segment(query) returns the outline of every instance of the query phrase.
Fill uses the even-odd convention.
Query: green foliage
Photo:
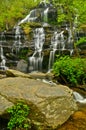
[[[20,19],[24,18],[30,11],[30,10],[36,6],[40,1],[40,0],[35,1],[33,0],[2,0],[0,4],[0,14],[1,12],[0,19],[0,31],[6,29],[6,30],[12,28],[13,28],[17,21],[17,24],[19,20],[20,22]]]
[[[85,59],[77,58],[72,58],[67,56],[63,56],[65,57],[62,57],[56,60],[56,62],[55,62],[53,67],[53,71],[55,75],[58,79],[61,78],[62,78],[61,80],[65,79],[66,82],[72,85],[85,84],[86,82],[86,63]]]
[[[66,18],[65,15],[66,14],[61,14],[59,18],[58,16],[58,23],[61,24],[64,20]]]
[[[26,34],[30,34],[28,33],[32,32],[32,28],[36,27],[34,28],[38,27],[41,27],[41,24],[36,22],[29,22],[21,24],[21,26],[23,29],[25,33]]]
[[[81,37],[76,43],[76,45],[80,45],[84,43],[86,43],[86,37]]]
[[[18,54],[19,59],[23,59],[27,61],[27,57],[29,50],[30,49],[25,48],[27,49],[21,49]]]
[[[0,31],[5,29],[9,29],[13,27],[14,27],[15,24],[23,18],[29,13],[31,9],[35,8],[40,2],[42,0],[0,0],[0,14],[1,12],[0,19]],[[73,23],[75,21],[76,15],[78,19],[78,23],[81,24],[81,23],[85,24],[86,22],[86,1],[82,0],[59,0],[61,1],[57,0],[52,0],[52,1],[54,5],[57,9],[58,15],[57,20],[58,18],[58,23],[63,23],[61,22],[66,20],[70,21],[70,19]],[[47,4],[49,1],[50,0],[46,0]],[[64,14],[63,12],[64,9]],[[54,22],[53,23],[54,25]],[[56,22],[55,23],[56,25]]]
[[[11,108],[10,107],[7,111],[10,115],[10,120],[9,120],[7,128],[10,130],[12,130],[14,128],[24,128],[24,130],[28,130],[29,127],[30,129],[30,124],[27,116],[28,116],[30,110],[28,106],[28,105],[25,104],[21,102],[18,102],[16,105]]]
[[[85,14],[86,10],[86,1],[82,0],[53,0],[53,4],[54,4],[56,8],[57,6],[58,16],[58,23],[61,23],[62,21],[65,22],[65,20],[69,21],[70,22],[78,24],[76,25],[85,24],[86,22],[86,12]],[[77,20],[76,22],[76,18],[77,16]]]

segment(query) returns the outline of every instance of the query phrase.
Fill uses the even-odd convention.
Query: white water
[[[6,64],[5,58],[3,54],[3,48],[4,47],[0,46],[0,52],[1,56],[0,54],[1,58],[2,62],[1,60],[1,66],[4,67],[5,67],[5,62]]]
[[[68,32],[69,37],[68,35],[68,42],[67,40],[68,44],[68,48],[70,51],[70,56],[73,55],[74,50],[73,49],[73,42],[75,41],[73,41],[71,29],[66,25],[66,29]]]
[[[35,13],[36,9],[32,9],[34,10],[31,10],[29,14],[23,19],[18,23],[18,25],[23,24],[21,23],[29,22],[33,21],[37,19],[37,17],[35,17]]]
[[[5,37],[4,32],[1,33],[0,42],[0,56],[1,60],[0,65],[0,69],[5,70],[7,68],[6,65],[6,59],[4,55],[3,48],[3,43],[6,42],[6,38]]]
[[[49,7],[47,7],[47,5],[46,0],[42,0],[40,3],[40,4],[43,3],[44,5],[44,10],[43,13],[41,9],[40,14],[38,10],[39,9],[34,9],[30,11],[28,15],[17,24],[19,25],[23,23],[29,22],[33,22],[38,20],[39,14],[42,18],[43,16],[43,22],[46,23],[48,22],[48,13]],[[36,2],[36,1],[35,0],[35,2]]]
[[[41,71],[42,69],[43,55],[42,53],[43,45],[45,41],[45,36],[44,29],[42,28],[36,28],[34,32],[34,38],[35,50],[32,56],[32,57],[29,58],[29,70],[36,71]]]
[[[50,71],[54,62],[55,54],[56,50],[64,50],[65,48],[64,35],[63,36],[64,31],[63,31],[59,33],[56,31],[55,31],[51,39],[51,46],[52,50],[50,52],[49,60],[48,71]]]
[[[5,70],[9,67],[6,67],[6,59],[3,53],[3,48],[1,44],[0,49],[0,54],[1,60],[0,65],[0,69]]]
[[[61,42],[60,40],[61,44],[61,49],[64,50],[65,49],[65,45],[64,34],[63,36],[64,31],[63,30],[60,34]]]
[[[46,23],[48,23],[48,15],[49,7],[45,9],[44,12],[43,17],[43,21]]]
[[[84,104],[86,103],[86,98],[85,98],[80,94],[79,93],[74,91],[73,94],[75,98],[76,101]]]
[[[15,48],[16,50],[16,55],[18,53],[22,44],[21,39],[21,29],[19,25],[14,27],[15,31],[15,37],[13,46],[12,51],[12,53]]]
[[[60,31],[60,32],[55,31],[51,39],[51,43],[50,47],[51,49],[49,59],[48,70],[49,72],[52,68],[53,64],[55,60],[54,61],[55,57],[55,54],[58,49],[59,53],[63,51],[68,49],[70,51],[70,55],[74,54],[73,53],[73,47],[71,47],[72,42],[73,43],[71,31],[69,27],[67,25],[66,29],[68,32],[68,37],[67,41],[65,40],[64,31]],[[35,49],[33,54],[29,59],[29,70],[36,71],[42,70],[43,55],[42,53],[43,45],[45,41],[45,37],[44,30],[43,28],[37,28],[36,30],[35,28],[34,35],[34,39]],[[26,22],[33,21],[37,20],[38,16],[37,18],[38,15],[37,15],[39,11],[37,13],[37,9],[32,9],[34,10],[31,10],[29,14],[17,24],[19,25]],[[49,6],[47,4],[46,0],[41,0],[43,1],[39,2],[44,4],[44,8],[43,10],[45,11],[41,12],[40,13],[41,18],[42,16],[43,22],[42,24],[44,25],[44,26],[48,24],[48,18]],[[21,40],[20,34],[20,30],[19,26],[16,26],[15,35],[15,46],[18,46],[17,50],[16,48],[16,53],[17,53],[21,44],[20,38]],[[66,44],[68,43],[69,48],[66,48]],[[65,30],[64,28],[63,30]]]

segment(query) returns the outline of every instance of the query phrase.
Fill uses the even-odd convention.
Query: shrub
[[[85,59],[77,58],[73,58],[66,56],[62,57],[59,57],[61,58],[57,59],[53,66],[53,72],[58,79],[60,79],[61,82],[63,80],[67,82],[65,83],[68,83],[73,86],[73,85],[84,84],[86,83],[86,63]]]
[[[81,37],[76,43],[77,47],[79,45],[83,45],[81,44],[86,43],[86,37]]]
[[[13,128],[18,128],[19,129],[24,128],[24,130],[28,130],[29,127],[30,129],[30,124],[28,118],[27,117],[29,113],[29,109],[28,105],[25,104],[21,102],[19,102],[11,108],[10,107],[7,111],[10,115],[10,119],[8,123],[7,127],[9,130],[13,130]]]

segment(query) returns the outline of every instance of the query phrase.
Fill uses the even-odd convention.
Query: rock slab
[[[68,87],[60,85],[54,85],[47,84],[37,80],[23,77],[7,77],[9,78],[0,79],[0,115],[3,115],[6,111],[6,109],[10,107],[19,100],[23,100],[27,103],[30,108],[30,113],[29,117],[31,121],[32,124],[38,128],[38,130],[43,130],[47,129],[48,130],[52,129],[52,130],[56,128],[60,125],[64,123],[70,116],[70,115],[74,113],[74,112],[77,108],[77,106],[73,98],[72,89],[71,91]]]

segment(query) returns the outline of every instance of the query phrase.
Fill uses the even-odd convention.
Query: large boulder
[[[65,86],[52,84],[47,84],[37,80],[28,78],[20,77],[7,77],[9,78],[0,79],[0,115],[5,115],[7,108],[11,107],[11,106],[19,100],[24,100],[28,104],[30,108],[30,112],[29,119],[30,119],[32,124],[37,127],[37,130],[43,130],[47,129],[48,130],[52,129],[52,130],[56,128],[60,125],[64,123],[70,116],[70,115],[74,113],[74,112],[77,108],[76,104],[73,98],[72,90]]]

